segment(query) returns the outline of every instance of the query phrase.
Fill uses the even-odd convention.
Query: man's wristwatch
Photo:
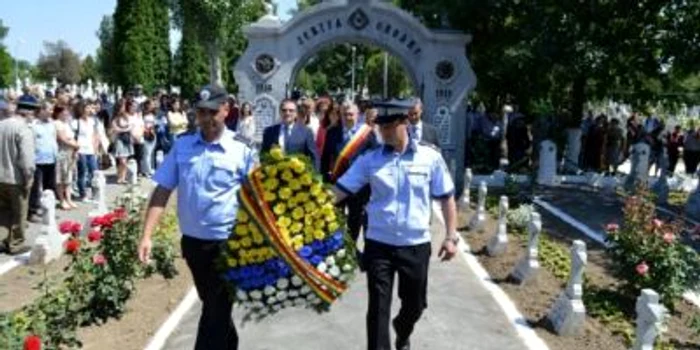
[[[447,236],[445,239],[445,241],[449,241],[456,245],[459,243],[460,239],[458,234],[456,234],[452,236]]]

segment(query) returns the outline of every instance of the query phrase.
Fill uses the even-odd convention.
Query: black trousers
[[[238,350],[238,335],[232,319],[232,312],[233,300],[225,286],[216,267],[216,263],[222,247],[222,241],[210,241],[184,236],[181,241],[182,253],[192,274],[196,289],[202,304],[202,310],[199,322],[195,350],[210,350],[214,349],[229,350]]]
[[[680,156],[680,152],[677,148],[673,150],[669,150],[668,152],[669,162],[668,170],[671,174],[672,175],[675,171]]]
[[[367,227],[367,221],[366,204],[369,202],[370,190],[368,186],[365,187],[356,194],[347,198],[347,199],[344,203],[348,210],[347,223],[349,232],[354,240],[357,241],[361,230]]]
[[[398,273],[398,294],[401,301],[401,308],[393,323],[397,337],[405,339],[409,337],[427,305],[427,278],[431,247],[430,243],[414,246],[400,247],[388,245],[367,239],[365,246],[363,260],[367,275],[368,283],[369,304],[366,319],[368,350],[391,350],[389,325],[394,277]]]
[[[42,192],[46,190],[56,191],[56,169],[55,164],[37,164],[34,174],[34,179],[30,193],[29,204],[29,214],[37,214],[41,209],[41,203],[40,203]]]

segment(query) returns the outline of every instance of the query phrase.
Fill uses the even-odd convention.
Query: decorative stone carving
[[[586,245],[582,240],[577,240],[573,242],[571,250],[571,270],[568,282],[565,291],[560,294],[547,317],[557,334],[567,336],[577,335],[581,333],[584,327],[586,312],[585,306],[582,299],[583,293],[583,280],[584,270],[587,263]]]
[[[479,188],[479,193],[477,211],[472,218],[469,225],[470,230],[481,230],[485,222],[485,212],[486,214],[485,203],[488,189],[485,181],[481,181]]]
[[[357,8],[350,16],[348,19],[348,22],[351,27],[359,31],[365,29],[369,25],[370,21],[367,15],[361,8]]]
[[[274,59],[271,55],[267,54],[260,54],[255,60],[255,70],[262,75],[268,74],[274,70],[276,64]]]
[[[489,242],[487,246],[487,251],[490,256],[495,256],[500,255],[506,251],[508,242],[507,231],[507,214],[509,205],[508,196],[501,196],[499,206],[499,213],[498,226],[495,234]]]
[[[440,140],[441,145],[444,146],[451,144],[451,132],[452,134],[451,125],[451,114],[448,106],[439,106],[437,112],[433,118],[433,125],[438,129]]]
[[[451,61],[447,60],[442,60],[436,64],[435,71],[436,76],[441,80],[447,81],[454,77],[455,73],[455,69],[454,65]]]
[[[537,181],[538,184],[550,186],[554,185],[556,181],[556,146],[551,140],[546,140],[540,143],[539,160],[539,165]]]
[[[56,220],[56,199],[53,191],[49,190],[44,190],[40,201],[44,210],[42,218],[42,226],[40,235],[36,238],[30,254],[29,261],[30,264],[46,264],[51,261],[59,258],[63,252],[63,244],[67,236],[60,234]]]
[[[516,266],[512,276],[517,282],[523,284],[535,280],[538,271],[540,267],[538,259],[538,250],[539,236],[541,232],[542,223],[540,214],[533,211],[531,214],[531,221],[528,227],[529,234],[526,254]]]
[[[664,306],[659,303],[659,295],[654,291],[650,289],[643,289],[636,303],[636,311],[637,315],[636,322],[636,337],[632,350],[653,350],[655,341],[661,330],[666,316],[666,310]]]
[[[633,193],[640,184],[646,185],[648,180],[650,148],[648,144],[641,142],[632,146],[631,155],[631,170],[625,181],[625,190]]]

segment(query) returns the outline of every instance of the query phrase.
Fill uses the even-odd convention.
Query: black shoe
[[[396,319],[395,319],[393,320],[392,321],[392,325],[396,334],[396,339],[395,344],[396,350],[410,350],[410,341],[409,337],[406,337],[400,336],[398,332],[397,333]]]
[[[26,245],[24,245],[8,250],[8,254],[12,256],[20,255],[28,252],[32,249],[31,247]]]

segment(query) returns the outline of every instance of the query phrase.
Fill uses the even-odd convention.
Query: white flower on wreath
[[[284,307],[289,307],[293,306],[293,304],[292,300],[285,300],[283,303]]]
[[[236,293],[236,299],[240,301],[244,301],[248,300],[248,296],[247,293],[241,290],[238,290]]]
[[[336,252],[336,257],[339,259],[341,259],[345,257],[346,256],[346,252],[345,249],[341,249]]]
[[[266,286],[264,289],[264,294],[267,296],[273,295],[276,291],[276,289],[274,287],[270,286]]]
[[[310,287],[309,287],[305,285],[306,286],[302,286],[302,288],[300,290],[300,294],[303,295],[309,294],[310,290],[311,291]]]
[[[295,275],[291,278],[291,282],[293,286],[298,287],[302,285],[303,283],[303,281],[299,276]]]
[[[254,300],[258,300],[262,299],[263,294],[258,290],[254,290],[250,292],[249,291],[249,296]]]
[[[329,273],[333,278],[337,278],[340,274],[340,268],[336,265],[334,265],[330,268]]]
[[[282,301],[287,300],[288,296],[288,293],[284,291],[279,291],[275,296],[277,300]]]
[[[270,311],[266,308],[263,308],[258,311],[259,315],[264,316],[268,314],[269,312]]]
[[[306,296],[306,300],[310,302],[315,298],[315,295],[311,294],[309,294]]]
[[[324,273],[326,272],[328,268],[325,262],[321,262],[317,267],[317,270],[320,272]]]
[[[266,299],[266,302],[268,305],[275,304],[277,301],[276,297],[272,296],[271,296]]]
[[[252,308],[257,309],[265,308],[263,307],[265,306],[264,303],[262,301],[257,301],[253,303]]]
[[[352,271],[352,266],[350,264],[347,264],[343,265],[342,269],[344,272],[348,272]]]
[[[278,311],[283,307],[279,304],[274,304],[276,305],[272,305],[272,309],[275,311]]]
[[[281,278],[277,280],[277,289],[283,290],[288,288],[290,283],[288,279],[284,278]]]
[[[289,298],[295,298],[299,296],[299,291],[297,290],[290,290],[288,294]]]
[[[302,298],[298,298],[294,299],[294,304],[297,306],[302,306],[306,304],[306,300]]]
[[[325,262],[328,266],[332,266],[336,264],[335,258],[331,255],[326,258]]]

